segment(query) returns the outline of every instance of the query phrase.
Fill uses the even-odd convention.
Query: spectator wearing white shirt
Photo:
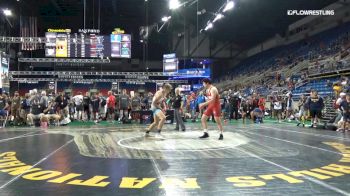
[[[73,99],[76,109],[76,116],[77,120],[82,120],[83,108],[84,110],[83,105],[83,97],[82,92],[79,92],[78,95],[74,96]]]

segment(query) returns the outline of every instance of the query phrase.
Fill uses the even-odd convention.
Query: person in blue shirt
[[[199,94],[196,99],[196,117],[197,119],[198,115],[204,113],[202,112],[204,111],[199,109],[199,104],[204,103],[205,101],[205,96],[204,96],[202,91],[200,91]]]
[[[195,122],[196,120],[196,115],[197,117],[196,112],[196,108],[197,104],[196,97],[195,93],[191,93],[190,104],[190,108],[192,120],[192,122]]]

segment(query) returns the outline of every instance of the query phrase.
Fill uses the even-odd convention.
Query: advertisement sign
[[[210,68],[203,69],[201,68],[193,68],[189,69],[179,69],[178,72],[180,76],[174,77],[174,79],[181,78],[210,78],[211,72]]]
[[[59,33],[58,35],[57,33],[56,40],[56,57],[68,57],[68,41],[67,34],[63,34]]]
[[[4,54],[0,52],[0,89],[2,89],[2,92],[7,91],[5,92],[9,92],[9,74],[8,76],[9,70],[9,58],[4,55]]]

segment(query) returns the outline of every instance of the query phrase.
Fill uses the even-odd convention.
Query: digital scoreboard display
[[[98,35],[99,34],[74,33],[74,34],[62,32],[47,32],[45,36],[46,36],[47,41],[45,45],[45,53],[46,57],[69,58],[98,58],[102,57],[123,58],[131,58],[131,35],[127,34]],[[78,40],[82,40],[79,43]]]
[[[111,57],[122,58],[131,58],[131,36],[127,34],[112,34],[110,38],[111,42]]]
[[[177,57],[176,59],[176,54],[174,53],[172,54],[167,54],[163,55],[163,72],[166,73],[177,73],[178,71],[178,64],[179,62]]]

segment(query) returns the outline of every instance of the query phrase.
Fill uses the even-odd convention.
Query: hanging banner
[[[0,53],[0,88],[2,92],[9,92],[9,59],[4,53]]]

